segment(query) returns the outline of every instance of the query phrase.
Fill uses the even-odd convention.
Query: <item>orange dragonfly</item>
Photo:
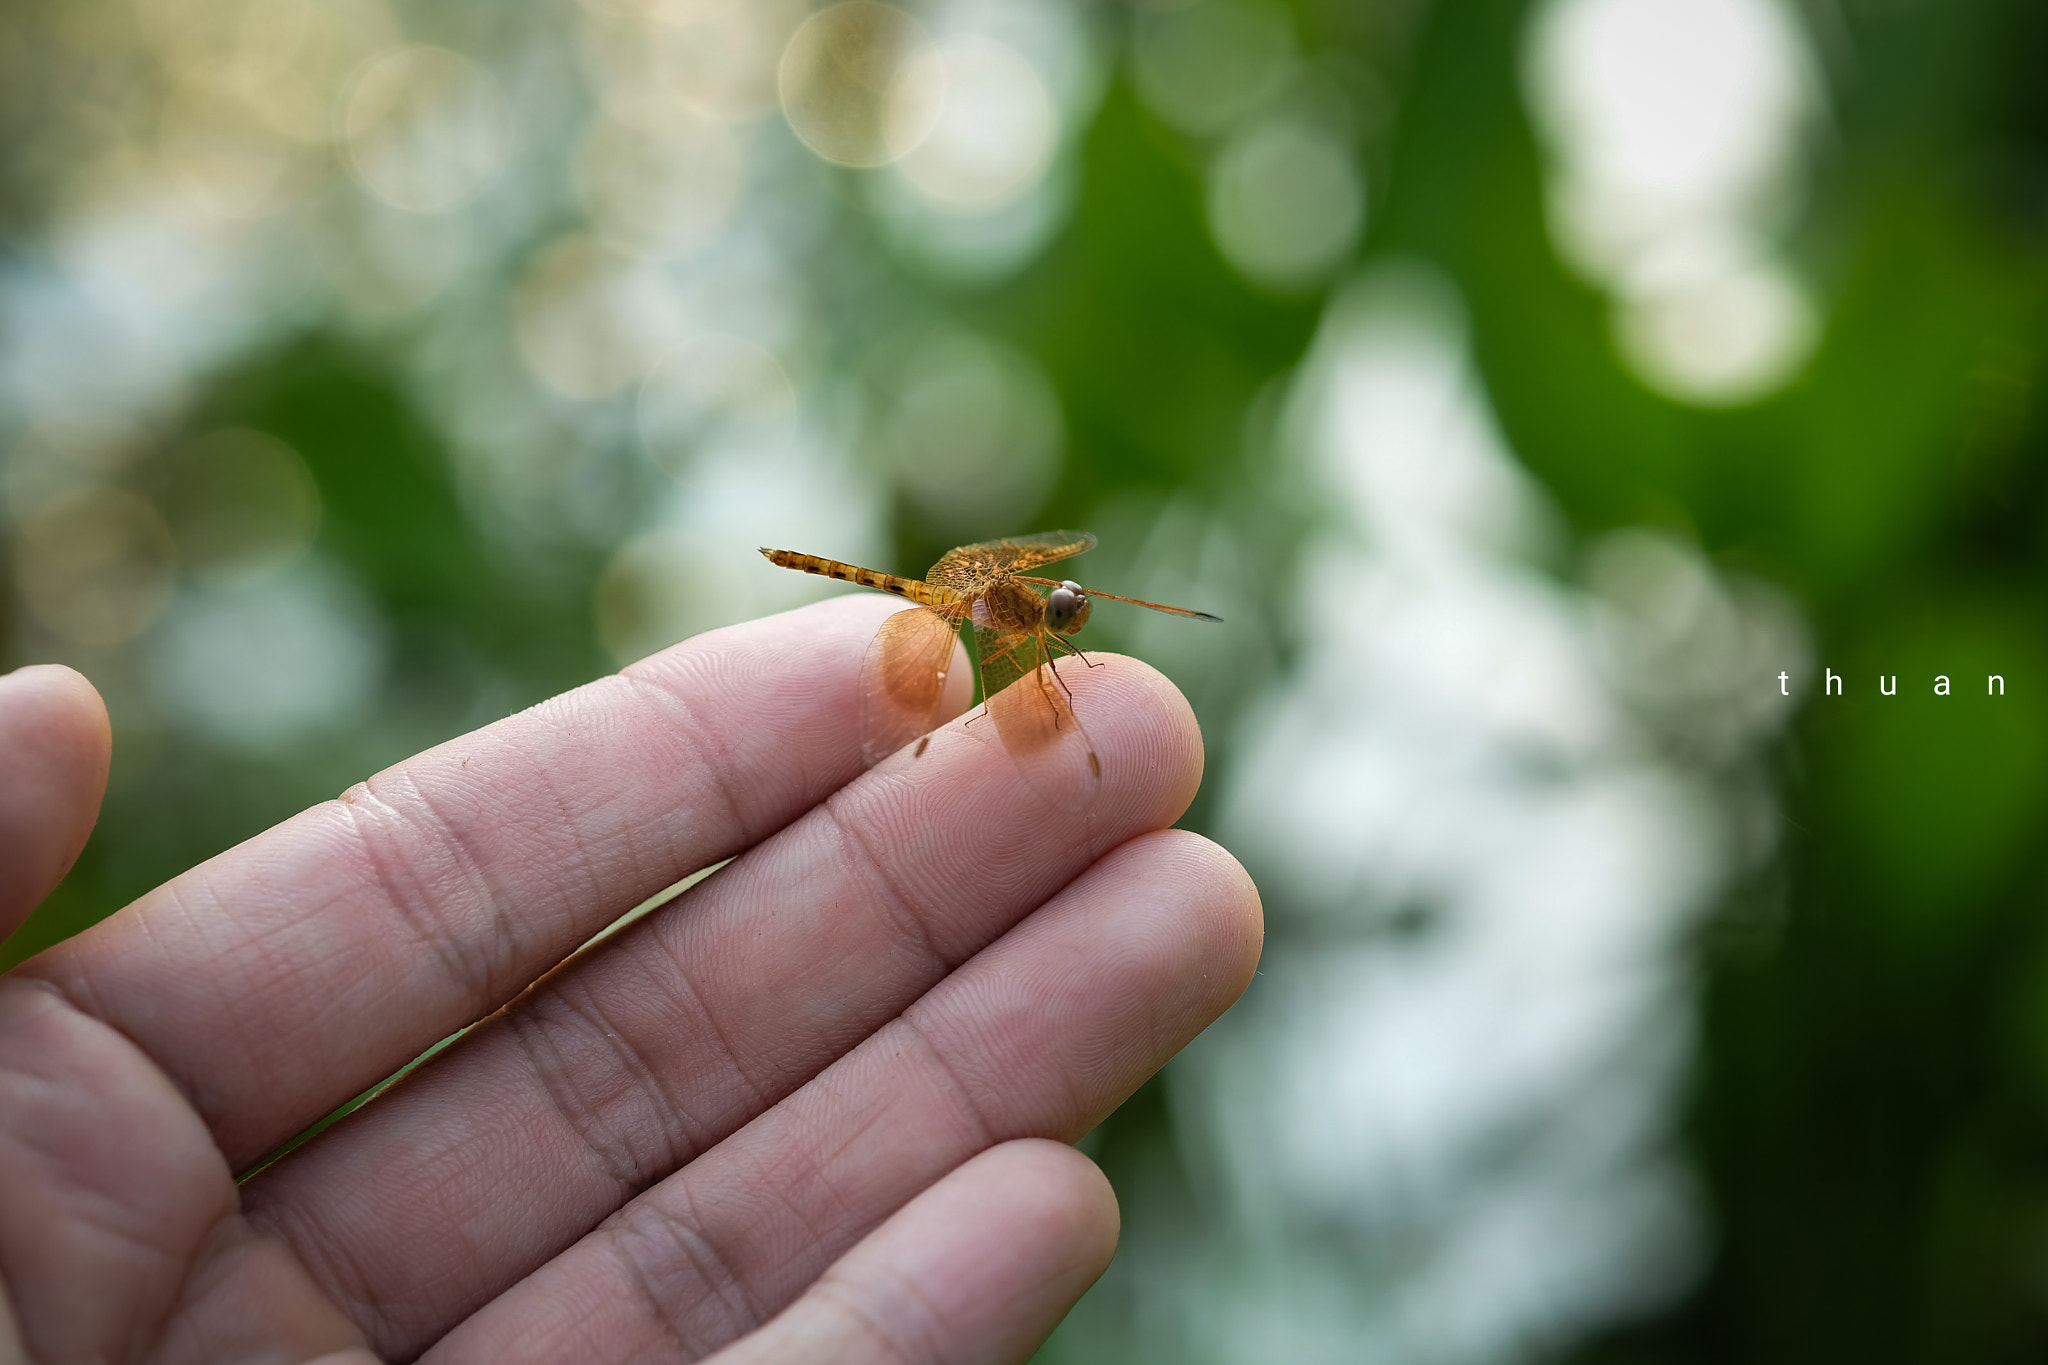
[[[974,627],[985,708],[1010,754],[1031,786],[1058,808],[1079,812],[1093,803],[1101,784],[1101,763],[1093,743],[1073,712],[1071,692],[1054,667],[1056,650],[1087,660],[1070,639],[1089,619],[1094,596],[1215,623],[1221,619],[1201,612],[1085,589],[1077,583],[1029,576],[1025,571],[1079,555],[1097,544],[1087,532],[1056,531],[958,547],[948,552],[918,581],[807,554],[763,548],[760,552],[775,565],[888,591],[919,605],[887,618],[865,655],[861,675],[863,756],[870,766],[917,738],[920,756],[936,723],[956,635],[963,621]]]

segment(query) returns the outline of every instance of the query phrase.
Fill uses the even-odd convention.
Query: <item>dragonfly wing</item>
[[[1011,574],[1024,572],[1039,566],[1074,557],[1096,546],[1094,535],[1079,531],[1056,531],[958,547],[943,556],[926,576],[926,582],[972,595]]]
[[[1101,764],[1093,742],[1076,716],[1063,680],[1055,674],[1049,657],[1041,658],[1040,640],[1034,634],[976,627],[986,708],[1005,747],[1027,784],[1056,809],[1076,813],[1087,810],[1094,802],[1101,787]]]
[[[1041,661],[1038,638],[1034,633],[1006,629],[976,621],[975,628],[977,659],[984,700],[1006,690],[1014,683],[1034,670]]]
[[[890,615],[875,635],[864,658],[860,679],[863,760],[870,766],[935,728],[956,641],[956,624],[944,614],[927,607],[916,607]]]

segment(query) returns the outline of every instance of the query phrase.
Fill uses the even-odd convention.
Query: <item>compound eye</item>
[[[1073,619],[1081,613],[1081,605],[1088,601],[1072,583],[1063,583],[1044,596],[1044,615],[1057,634],[1065,634],[1073,629]]]
[[[1078,627],[1078,622],[1085,617],[1089,601],[1077,583],[1066,581],[1049,593],[1047,601],[1048,624],[1055,633],[1065,634]]]

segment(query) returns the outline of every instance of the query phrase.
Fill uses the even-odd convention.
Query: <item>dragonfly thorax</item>
[[[1051,591],[1046,600],[1047,627],[1057,635],[1068,635],[1081,629],[1088,619],[1092,606],[1084,591],[1078,583],[1067,579]]]
[[[1005,632],[1033,633],[1039,629],[1045,618],[1046,610],[1044,599],[1023,584],[1007,580],[995,585],[987,592],[974,600],[971,612],[974,623],[979,627]]]

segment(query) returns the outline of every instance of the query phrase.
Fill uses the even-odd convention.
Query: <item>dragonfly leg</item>
[[[1071,704],[1073,696],[1070,686],[1056,671],[1056,658],[1050,646],[1042,643],[1040,651],[1045,659],[1044,672],[1051,674],[1053,680],[1067,695]],[[1047,689],[1049,696],[1049,688],[1041,677],[1040,686]],[[1054,639],[1061,639],[1048,631],[1047,635]],[[1061,644],[1067,644],[1062,639]],[[1071,645],[1066,646],[1071,650]],[[1084,665],[1088,662],[1084,659]]]
[[[1013,637],[1003,649],[979,661],[978,669],[983,675],[983,706],[977,714],[969,719],[966,723],[971,724],[975,720],[988,715],[988,689],[986,685],[985,672],[990,665],[1013,654],[1018,646],[1031,637],[1021,635]]]
[[[1064,679],[1059,676],[1049,661],[1044,671],[1051,674],[1052,683],[1046,682],[1042,676],[1038,680],[1038,684],[1053,709],[1055,728],[1059,728],[1061,712],[1056,696],[1052,690],[1055,685],[1062,691],[1066,693],[1069,700],[1067,712],[1071,716],[1072,693]]]
[[[1084,666],[1092,668],[1101,666],[1088,659],[1085,652],[1075,645],[1070,639],[1052,632],[1047,633],[1071,654],[1079,658]]]

